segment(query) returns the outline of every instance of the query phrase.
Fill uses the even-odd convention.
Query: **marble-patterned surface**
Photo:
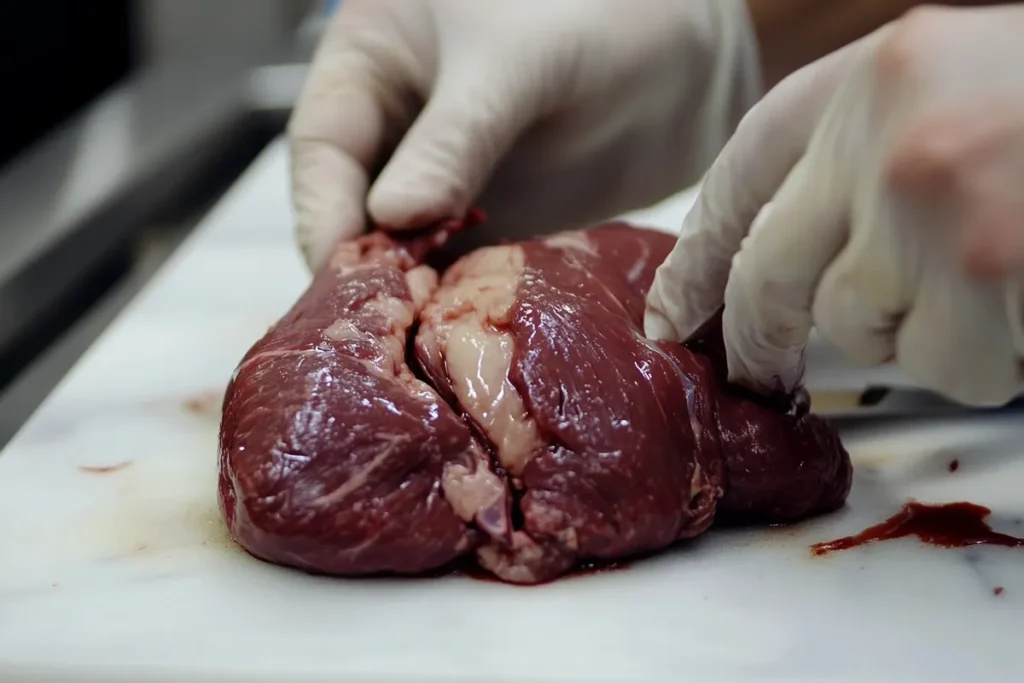
[[[997,528],[1024,533],[1024,420],[1016,416],[890,424],[845,432],[859,468],[849,507],[832,516],[787,529],[720,531],[623,571],[573,578],[540,588],[518,588],[466,579],[347,581],[311,577],[251,560],[228,541],[216,511],[214,473],[220,391],[240,356],[302,290],[307,278],[290,240],[283,145],[269,148],[151,284],[101,338],[0,456],[0,681],[286,681],[290,683],[329,681],[680,681],[685,680],[1024,681],[1024,650],[1017,647],[1024,625],[1024,549],[936,550],[911,541],[884,543],[825,558],[812,558],[807,544],[858,530],[889,515],[909,496],[929,501],[970,500],[993,507]],[[687,208],[684,197],[646,215],[671,227]]]

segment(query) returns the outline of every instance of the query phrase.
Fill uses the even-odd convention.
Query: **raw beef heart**
[[[716,519],[782,523],[841,507],[852,483],[850,460],[831,427],[793,399],[780,406],[742,395],[724,386],[720,344],[714,324],[691,346],[647,341],[641,333],[645,294],[675,238],[659,232],[616,223],[527,242],[480,249],[457,261],[440,280],[411,243],[401,244],[378,232],[341,246],[294,307],[245,355],[227,389],[221,426],[219,491],[223,515],[234,538],[255,557],[323,574],[418,573],[442,567],[467,554],[500,579],[521,584],[549,581],[583,560],[623,558],[651,552],[705,531]],[[432,237],[435,247],[447,232]]]

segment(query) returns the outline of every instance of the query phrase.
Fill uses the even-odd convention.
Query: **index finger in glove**
[[[824,270],[842,247],[846,232],[846,208],[845,187],[841,182],[824,187],[815,180],[841,170],[830,166],[830,154],[813,148],[794,168],[773,200],[770,211],[763,213],[735,256],[724,295],[723,331],[730,381],[764,394],[779,392],[789,394],[800,384],[803,373],[803,354],[812,326],[811,309],[817,284]]]
[[[856,173],[870,163],[871,143],[877,131],[871,130],[871,69],[865,66],[852,73],[824,110],[805,153],[772,199],[771,210],[745,240],[733,263],[726,289],[723,328],[730,380],[761,393],[792,392],[802,380],[804,350],[815,319],[813,315],[819,285],[828,268],[847,245]],[[858,339],[843,346],[848,352],[852,346],[872,355],[892,353],[884,347],[891,339],[871,332],[890,328],[883,310],[847,296],[841,301],[829,300],[840,307],[837,318]],[[875,284],[896,296],[900,291],[899,282]],[[821,310],[820,301],[816,308],[827,323],[829,310]],[[834,339],[836,323],[828,326]],[[894,269],[883,271],[895,277]]]
[[[865,49],[862,39],[796,72],[782,82],[746,115],[706,176],[697,202],[684,221],[677,243],[657,272],[649,294],[645,319],[645,332],[650,338],[685,341],[722,306],[733,260],[759,212],[772,198],[804,152],[816,124],[835,89],[849,71],[855,56]]]
[[[389,39],[384,35],[391,25],[370,0],[352,0],[333,17],[312,61],[311,70],[288,126],[291,163],[291,188],[298,243],[308,264],[315,271],[338,240],[355,237],[364,231],[366,196],[372,174],[390,134],[404,116],[412,75],[384,45]]]

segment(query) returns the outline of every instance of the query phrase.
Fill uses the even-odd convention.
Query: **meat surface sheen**
[[[406,363],[406,342],[417,315],[438,284],[435,272],[414,262],[409,252],[379,234],[342,247],[293,308],[245,356],[229,384],[223,408],[220,450],[220,496],[222,512],[235,539],[252,554],[270,561],[325,573],[415,573],[443,565],[474,547],[476,531],[445,498],[441,480],[446,468],[459,470],[464,490],[480,490],[478,510],[499,501],[498,511],[504,514],[503,488],[465,422],[428,385],[415,377]]]
[[[721,343],[715,323],[690,347],[646,340],[641,333],[645,294],[675,239],[659,232],[616,223],[527,242],[479,249],[451,265],[442,278],[412,257],[414,252],[377,233],[343,247],[288,314],[244,357],[228,389],[221,432],[221,502],[232,535],[252,554],[271,561],[331,574],[420,573],[472,553],[478,564],[509,583],[535,583],[553,579],[583,560],[612,560],[649,553],[704,532],[717,518],[747,522],[785,522],[839,508],[852,483],[850,461],[832,428],[794,401],[773,402],[744,396],[725,386]]]

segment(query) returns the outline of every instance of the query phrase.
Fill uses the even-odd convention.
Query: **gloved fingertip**
[[[730,361],[728,367],[728,374],[727,378],[730,383],[762,396],[792,396],[802,384],[803,369],[802,365],[793,368],[782,374],[771,374],[765,375],[752,372],[750,367]],[[727,356],[730,356],[729,352],[727,346]],[[733,359],[735,354],[730,355]]]
[[[348,195],[335,189],[325,192],[311,192],[309,196],[304,196],[303,191],[297,190],[293,195],[296,221],[295,234],[297,244],[311,272],[316,272],[328,260],[331,253],[339,242],[353,239],[365,232],[365,220],[361,204],[353,202]]]
[[[779,329],[797,330],[783,311],[752,307],[757,300],[747,295],[735,279],[731,284],[723,314],[722,332],[728,371],[727,379],[731,383],[763,396],[782,395],[789,396],[801,386],[804,372],[804,351],[806,344],[806,335],[786,335],[787,339],[766,332],[775,326],[765,324],[767,320],[774,320]]]
[[[676,328],[665,314],[655,306],[648,302],[643,321],[644,329],[644,333],[647,338],[654,341],[667,341],[678,342],[682,340],[677,333]]]
[[[475,63],[465,63],[444,71],[426,105],[406,134],[371,189],[368,199],[369,214],[376,223],[398,230],[418,228],[435,221],[462,217],[486,186],[495,170],[526,126],[537,120],[539,95],[537,82],[505,64],[496,64],[485,60]]]
[[[292,205],[296,222],[295,233],[297,243],[310,270],[314,272],[322,266],[339,240],[353,239],[365,231],[364,201],[367,182],[366,170],[356,161],[336,147],[316,141],[300,141],[292,141],[291,156],[291,173]]]
[[[717,300],[707,290],[703,282],[699,280],[695,282],[690,276],[696,272],[679,261],[677,255],[684,252],[674,251],[659,267],[647,296],[644,323],[646,336],[650,339],[684,343],[713,315],[717,307],[708,310],[707,305]]]
[[[404,230],[417,229],[437,221],[463,216],[469,209],[470,199],[467,192],[441,172],[425,173],[408,173],[397,171],[390,174],[383,174],[370,190],[367,202],[368,214],[376,226],[385,230]]]
[[[350,222],[337,223],[329,226],[320,224],[313,224],[300,222],[296,224],[295,232],[297,245],[310,272],[315,273],[329,260],[331,254],[339,243],[356,238],[364,232],[361,221],[357,224]]]
[[[365,232],[365,221],[361,206],[348,203],[343,196],[331,194],[315,200],[296,198],[296,213],[295,235],[297,244],[310,271],[315,273],[328,260],[331,253],[339,242],[353,239]]]

